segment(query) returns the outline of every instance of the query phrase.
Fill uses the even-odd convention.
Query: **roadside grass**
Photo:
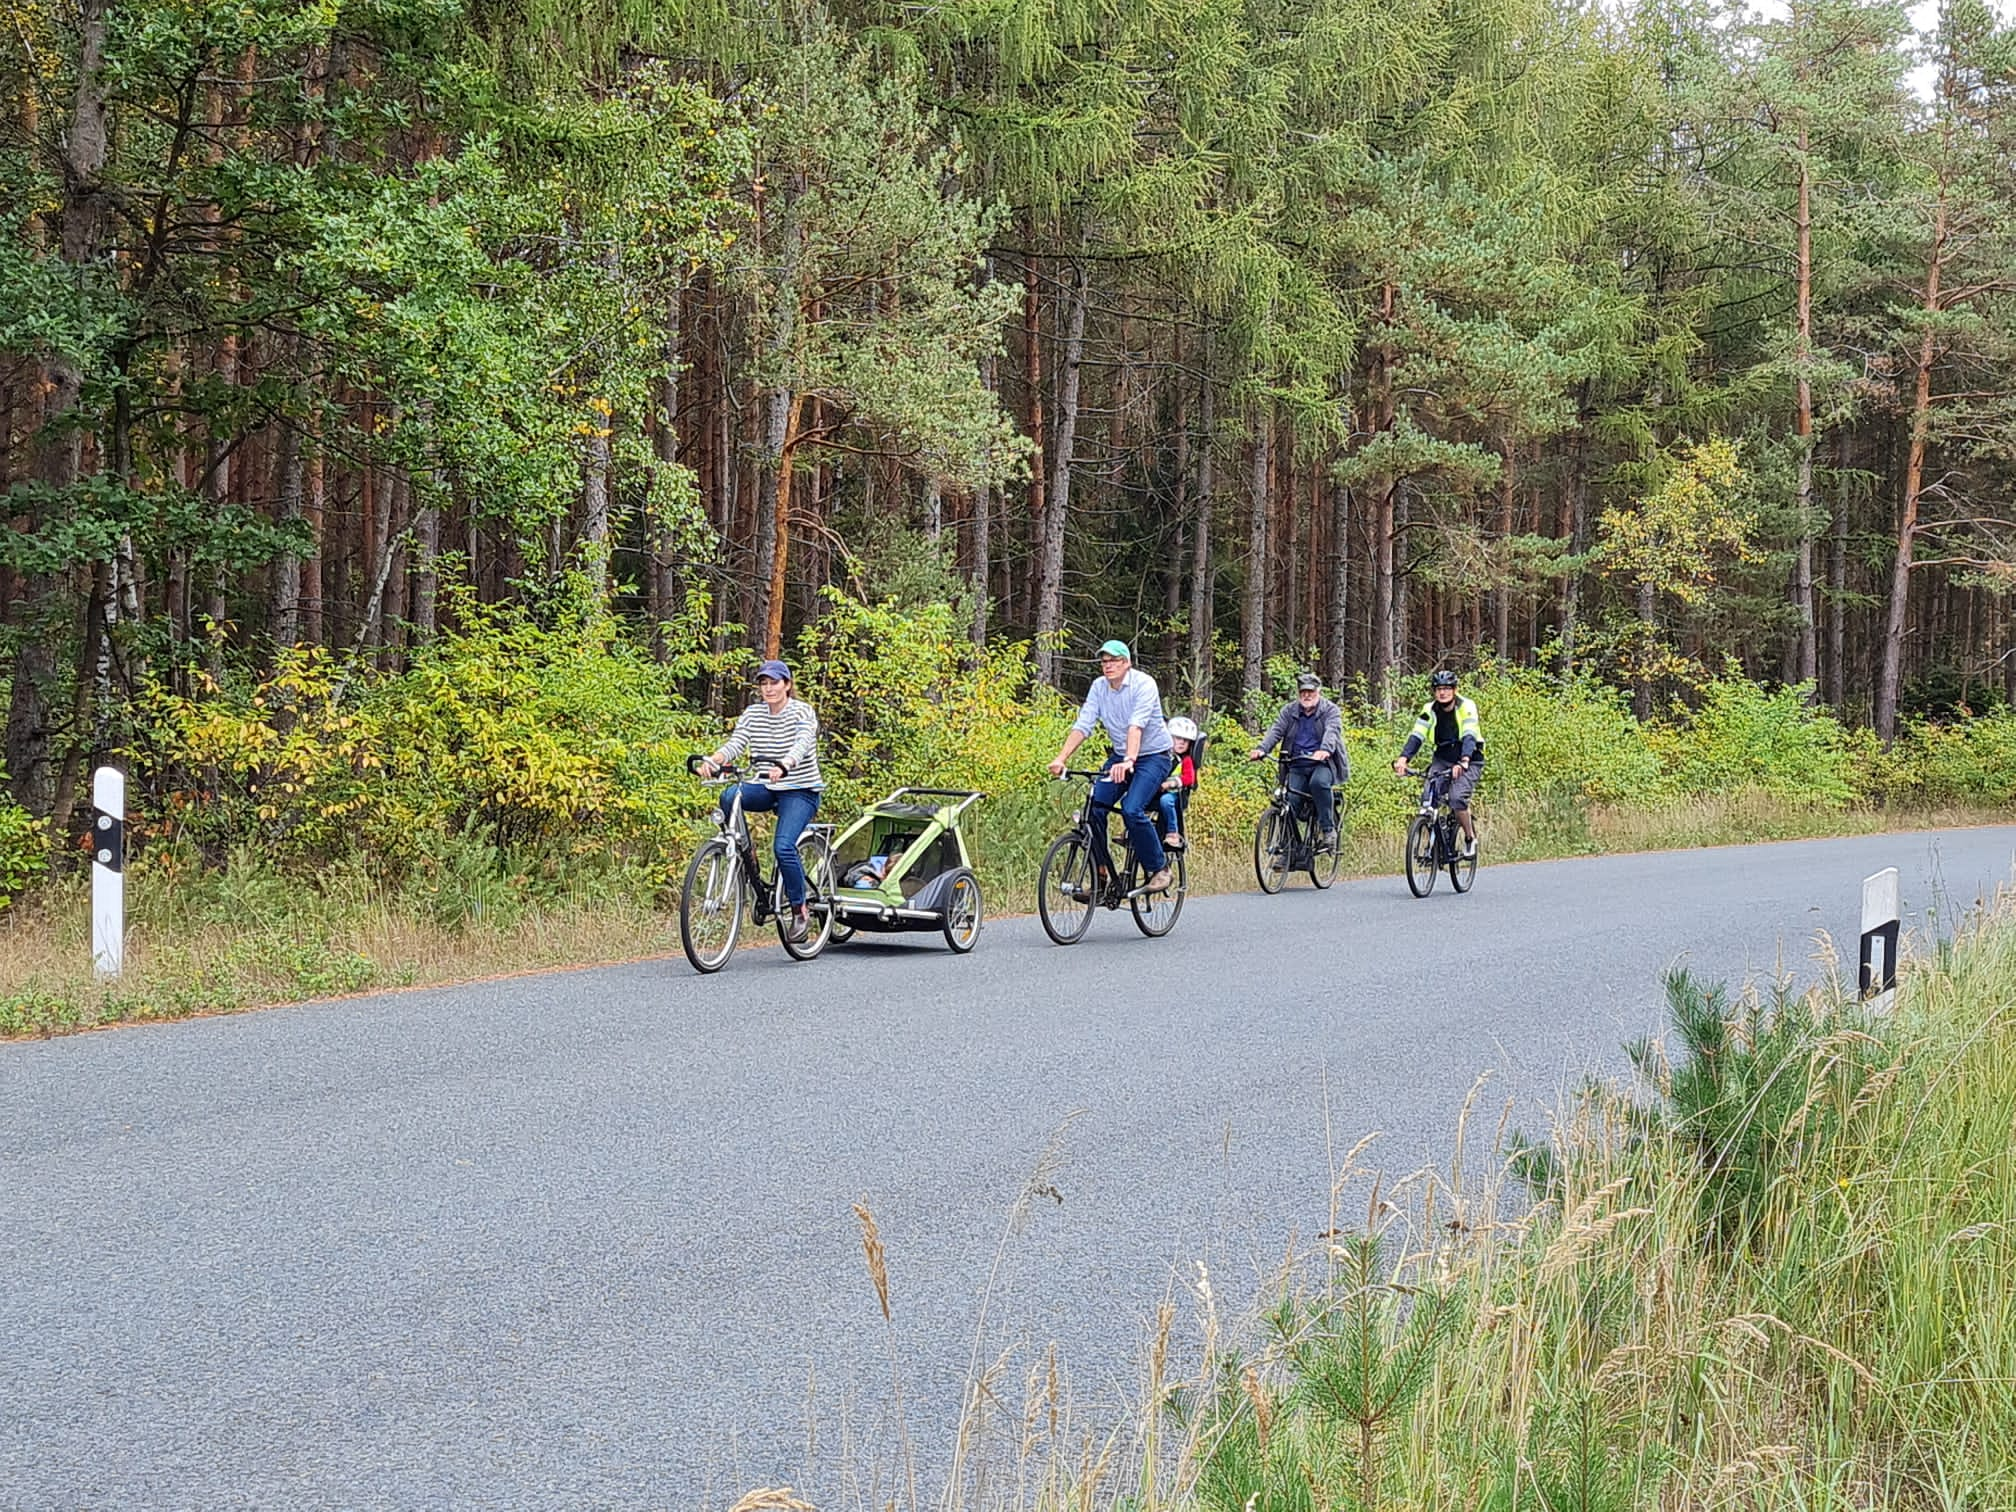
[[[916,1451],[905,1429],[893,1462],[851,1467],[850,1481],[876,1491],[823,1506],[936,1506],[958,1512],[1710,1512],[1999,1512],[2016,1503],[2016,915],[2008,900],[1907,968],[1894,1013],[1871,1017],[1834,982],[1802,995],[1769,986],[1733,996],[1682,975],[1668,979],[1669,1031],[1632,1049],[1638,1084],[1589,1085],[1532,1141],[1491,1122],[1483,1080],[1463,1106],[1448,1166],[1394,1176],[1367,1161],[1372,1135],[1333,1160],[1329,1229],[1314,1248],[1291,1249],[1257,1306],[1235,1317],[1201,1263],[1180,1263],[1170,1298],[1142,1325],[1145,1342],[1132,1408],[1099,1414],[1075,1404],[1060,1345],[994,1352],[984,1298],[952,1443],[921,1446],[930,1464],[952,1467],[917,1495]],[[1058,1164],[1047,1150],[1002,1232],[1014,1244],[1019,1213]],[[892,1388],[901,1425],[904,1360],[892,1340]],[[887,1272],[878,1241],[868,1252],[870,1278]]]
[[[202,865],[164,845],[138,857],[128,869],[129,928],[125,974],[115,983],[99,983],[90,969],[87,881],[79,876],[54,879],[0,916],[0,1037],[47,1035],[113,1024],[226,1012],[335,995],[677,953],[676,877],[662,877],[635,862],[516,854],[467,837],[437,846],[395,887],[374,879],[361,862],[303,878],[241,849],[220,867]],[[2005,822],[2006,810],[1945,807],[1912,810],[1836,809],[1751,791],[1638,805],[1592,805],[1571,797],[1518,794],[1479,804],[1486,863]],[[978,809],[969,833],[993,917],[1035,909],[1035,877],[1045,846],[1066,821],[1078,791],[1058,785],[1005,796]],[[1198,895],[1253,887],[1251,830],[1258,803],[1249,791],[1222,798],[1191,832],[1190,887]],[[1386,813],[1353,813],[1340,873],[1353,878],[1398,874],[1401,832]],[[770,940],[769,930],[748,930],[751,944]]]

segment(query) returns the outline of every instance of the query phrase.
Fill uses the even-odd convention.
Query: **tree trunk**
[[[583,459],[580,505],[581,519],[578,542],[595,601],[599,604],[607,600],[609,577],[613,414],[597,409]]]
[[[1374,608],[1372,632],[1373,674],[1382,702],[1390,708],[1392,702],[1391,675],[1401,655],[1395,622],[1404,611],[1396,583],[1396,480],[1389,478],[1371,478],[1369,492],[1373,502],[1373,555]],[[1384,344],[1373,348],[1367,382],[1367,431],[1375,438],[1391,428],[1396,414],[1391,387],[1392,349]],[[1397,290],[1390,281],[1381,290],[1381,322],[1389,326],[1394,316]]]
[[[1089,276],[1084,266],[1072,266],[1062,366],[1059,376],[1058,412],[1052,459],[1052,473],[1043,520],[1042,550],[1035,620],[1037,682],[1055,686],[1063,622],[1062,599],[1065,538],[1072,482],[1071,472],[1079,407],[1080,382],[1089,293]]]
[[[1248,553],[1241,613],[1241,639],[1243,662],[1241,678],[1241,717],[1250,721],[1257,715],[1264,674],[1265,615],[1268,581],[1270,508],[1269,483],[1272,460],[1272,429],[1270,417],[1261,410],[1253,417],[1249,483]]]
[[[270,620],[272,637],[279,647],[293,646],[299,640],[303,574],[303,560],[289,551],[275,562]],[[306,469],[301,431],[296,424],[283,419],[278,460],[279,487],[278,512],[282,524],[292,524],[303,519]]]
[[[1411,515],[1411,496],[1406,481],[1393,484],[1392,533],[1394,560],[1392,566],[1392,619],[1388,640],[1393,649],[1395,666],[1405,666],[1411,654],[1411,623],[1409,606],[1410,570],[1403,556]]]
[[[1213,471],[1215,416],[1215,396],[1210,377],[1210,342],[1207,335],[1202,350],[1203,377],[1199,407],[1199,436],[1195,451],[1194,525],[1191,544],[1192,566],[1190,585],[1188,658],[1191,678],[1193,712],[1208,713],[1214,680],[1212,647],[1215,600],[1215,566],[1212,548],[1212,531],[1215,481]]]
[[[1031,442],[1028,497],[1031,547],[1022,590],[1023,613],[1033,621],[1039,592],[1040,568],[1043,554],[1047,455],[1049,442],[1046,426],[1040,297],[1038,288],[1040,265],[1033,253],[1026,259],[1023,334],[1024,369],[1027,403],[1027,434]],[[1025,224],[1025,240],[1034,245],[1033,226]]]
[[[310,538],[310,550],[302,565],[302,590],[299,613],[300,638],[309,645],[322,645],[325,638],[323,605],[325,512],[326,506],[326,463],[320,440],[321,415],[318,408],[311,416],[305,444],[309,450],[303,504],[303,516]]]
[[[1591,385],[1585,382],[1580,391],[1576,426],[1569,442],[1569,469],[1562,500],[1562,517],[1558,526],[1572,556],[1579,557],[1586,551],[1589,526],[1589,431],[1593,416]],[[1558,630],[1563,674],[1574,672],[1582,569],[1573,565],[1561,575]]]
[[[1811,381],[1813,264],[1808,132],[1802,127],[1798,140],[1800,154],[1796,220],[1796,336],[1795,431],[1798,441],[1797,503],[1798,541],[1795,555],[1793,593],[1797,622],[1794,680],[1805,685],[1809,702],[1817,693],[1817,623],[1814,594],[1812,509],[1813,505],[1814,447]]]
[[[1329,548],[1329,598],[1327,608],[1326,669],[1332,687],[1341,687],[1350,664],[1350,595],[1351,561],[1350,549],[1351,491],[1333,480],[1328,483],[1330,511]]]
[[[1932,372],[1937,354],[1935,321],[1941,306],[1941,285],[1947,253],[1947,186],[1942,182],[1936,206],[1922,307],[1927,319],[1918,345],[1903,488],[1873,720],[1876,733],[1886,745],[1895,738],[1912,565],[1930,425]]]
[[[100,178],[108,153],[107,82],[103,70],[110,0],[82,0],[75,10],[78,44],[77,83],[63,144],[64,189],[58,224],[60,256],[78,283],[100,259],[106,215]],[[15,654],[6,735],[6,754],[10,784],[17,799],[34,814],[51,814],[55,796],[51,760],[51,707],[56,694],[57,662],[54,638],[45,633],[26,636]],[[68,423],[82,396],[82,373],[66,354],[47,361],[41,375],[41,422],[35,442],[37,479],[59,494],[75,486],[82,466],[82,431]],[[30,619],[47,614],[63,585],[55,574],[36,574],[26,584]]]
[[[1849,461],[1848,431],[1844,428],[1837,433],[1835,502],[1830,536],[1828,618],[1827,703],[1838,711],[1845,701],[1847,604],[1846,600],[1850,497],[1844,480]]]
[[[445,483],[436,469],[429,477],[426,501],[414,513],[414,572],[410,618],[416,644],[425,644],[433,639],[438,630],[439,558],[441,531],[440,500]],[[606,566],[605,551],[601,556]]]
[[[803,404],[803,394],[794,394],[785,417],[785,429],[775,474],[764,474],[773,498],[771,571],[765,599],[767,606],[764,637],[764,657],[775,658],[781,654],[782,635],[790,541],[789,522],[793,473]]]
[[[1516,446],[1508,429],[1501,446],[1501,475],[1499,485],[1498,537],[1501,554],[1500,571],[1505,574],[1509,567],[1509,542],[1515,531],[1515,506],[1517,471]],[[1495,594],[1495,634],[1496,654],[1501,662],[1510,660],[1510,633],[1512,598],[1512,586],[1508,576],[1501,580]]]
[[[972,564],[969,579],[974,600],[971,638],[975,646],[984,648],[988,640],[990,597],[991,509],[992,488],[984,484],[974,489],[972,511]]]

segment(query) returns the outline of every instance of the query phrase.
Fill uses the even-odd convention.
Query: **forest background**
[[[1374,773],[1425,668],[1463,666],[1487,707],[1500,856],[1806,829],[2016,798],[2010,479],[2016,467],[2016,35],[1974,0],[1941,4],[1921,33],[1891,4],[1801,0],[1767,18],[1710,3],[1531,0],[957,0],[937,6],[525,0],[24,0],[0,30],[0,492],[0,672],[8,681],[0,898],[59,893],[95,762],[132,770],[141,913],[175,934],[268,913],[284,926],[121,1012],[386,980],[389,920],[514,921],[570,901],[602,918],[649,905],[705,803],[678,758],[715,740],[760,653],[790,655],[829,732],[830,817],[904,779],[984,786],[989,887],[1026,885],[1027,852],[1060,811],[1033,783],[1098,642],[1114,634],[1234,751],[1300,666],[1316,667],[1352,710],[1355,828],[1391,840],[1406,794]],[[1236,846],[1266,784],[1219,757],[1199,825],[1207,846]],[[33,982],[8,999],[16,1028],[107,1011]],[[15,979],[33,979],[32,907],[10,909]],[[599,948],[543,932],[532,953]]]

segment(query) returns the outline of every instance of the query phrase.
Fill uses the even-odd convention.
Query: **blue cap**
[[[1117,639],[1113,639],[1104,643],[1100,648],[1101,657],[1110,656],[1131,660],[1131,653],[1126,643]]]
[[[791,681],[791,674],[788,667],[783,661],[774,659],[763,662],[756,671],[757,679],[772,678],[784,681]]]

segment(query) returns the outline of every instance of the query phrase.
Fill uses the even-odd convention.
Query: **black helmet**
[[[1458,677],[1456,672],[1452,670],[1438,670],[1432,674],[1430,681],[1431,689],[1449,688],[1454,689],[1458,683]]]

